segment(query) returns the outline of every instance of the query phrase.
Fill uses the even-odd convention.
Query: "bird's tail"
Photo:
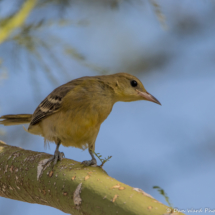
[[[16,115],[4,115],[0,117],[0,124],[3,124],[5,126],[15,125],[22,124],[30,123],[32,116],[32,114],[18,114]]]

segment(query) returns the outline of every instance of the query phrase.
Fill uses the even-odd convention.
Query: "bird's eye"
[[[134,80],[133,80],[130,82],[132,87],[136,87],[138,85],[136,81]]]

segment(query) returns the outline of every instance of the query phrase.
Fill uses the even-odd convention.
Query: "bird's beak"
[[[156,103],[160,105],[162,104],[153,96],[147,92],[142,92],[136,89],[137,93],[146,100],[149,101]]]

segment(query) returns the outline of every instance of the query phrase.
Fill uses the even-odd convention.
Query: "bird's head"
[[[114,83],[114,84],[112,87],[114,88],[116,101],[123,101],[128,102],[132,101],[145,100],[153,102],[158,104],[161,105],[161,104],[155,97],[148,93],[139,79],[132,75],[125,73],[120,73],[112,75],[112,79]]]

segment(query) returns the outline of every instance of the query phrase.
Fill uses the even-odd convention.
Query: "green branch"
[[[50,206],[58,209],[66,213],[77,215],[84,214],[91,215],[96,215],[100,214],[107,215],[113,214],[124,215],[156,215],[167,214],[168,207],[151,197],[140,189],[131,187],[112,178],[100,167],[84,167],[78,162],[73,160],[65,159],[57,163],[57,164],[52,171],[51,165],[43,169],[43,163],[52,155],[22,149],[17,147],[7,145],[0,140],[0,196],[21,201],[40,204]]]
[[[38,0],[27,0],[23,5],[21,9],[14,15],[7,20],[6,20],[2,26],[0,26],[0,44],[4,42],[10,35],[15,29],[23,25],[23,24],[30,13],[34,7],[37,1]]]

